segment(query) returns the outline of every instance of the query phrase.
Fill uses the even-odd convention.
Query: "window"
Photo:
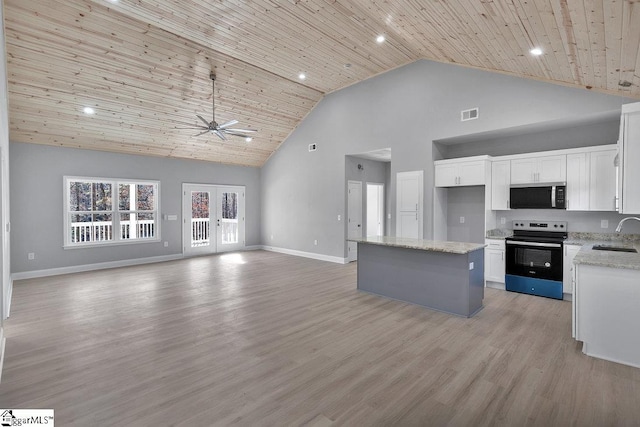
[[[158,217],[159,182],[155,181],[141,181],[95,178],[73,177],[64,177],[65,197],[65,247],[74,247],[92,245],[155,241],[159,240]]]

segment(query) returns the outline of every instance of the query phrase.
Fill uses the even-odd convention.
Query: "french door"
[[[240,186],[225,186],[194,184],[183,184],[183,251],[185,256],[200,255],[242,249],[245,245],[245,188]]]

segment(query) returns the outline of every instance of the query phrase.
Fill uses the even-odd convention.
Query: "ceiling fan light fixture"
[[[306,78],[306,74],[301,72],[300,74],[299,72],[298,78],[301,80],[305,80]]]
[[[83,110],[84,114],[89,115],[94,115],[95,113],[95,109],[91,108],[93,107],[84,107]]]
[[[218,123],[215,118],[215,83],[216,77],[214,72],[210,72],[210,78],[212,82],[212,120],[209,121],[200,115],[196,114],[196,117],[202,124],[191,127],[179,127],[176,129],[193,129],[201,131],[193,136],[196,137],[210,133],[214,134],[223,141],[228,141],[227,136],[235,137],[250,138],[246,133],[258,132],[256,129],[230,128],[234,125],[238,123],[238,120],[233,119],[221,124]]]
[[[543,52],[541,48],[537,47],[530,49],[530,53],[535,56],[539,56],[542,55]]]
[[[384,35],[378,35],[376,38],[376,42],[379,44],[383,43],[386,39]]]
[[[252,141],[252,137],[246,137],[245,140],[246,142],[250,142]]]

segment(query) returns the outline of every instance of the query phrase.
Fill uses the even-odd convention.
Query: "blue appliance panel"
[[[563,299],[563,284],[561,281],[557,281],[518,276],[507,274],[505,277],[505,284],[506,290],[558,299]]]

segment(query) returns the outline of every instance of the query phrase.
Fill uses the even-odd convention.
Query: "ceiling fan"
[[[229,128],[239,122],[236,120],[231,120],[222,124],[218,124],[215,120],[215,74],[211,71],[210,76],[212,83],[213,93],[212,98],[213,114],[211,123],[209,122],[200,115],[196,115],[197,118],[202,121],[205,125],[198,125],[194,127],[178,128],[176,129],[199,129],[203,131],[193,136],[195,137],[203,135],[207,133],[213,133],[226,142],[227,139],[225,135],[241,137],[247,139],[252,138],[246,133],[258,132],[254,129],[249,129]]]

